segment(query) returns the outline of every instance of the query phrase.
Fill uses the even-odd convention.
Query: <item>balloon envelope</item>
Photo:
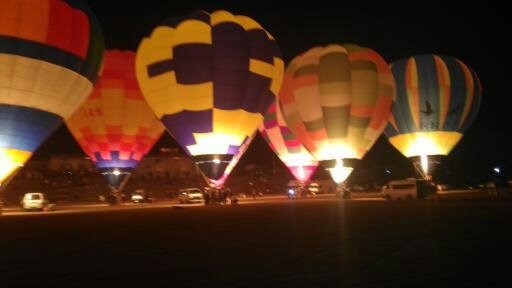
[[[385,131],[385,133],[392,145],[407,157],[426,155],[447,155],[460,140],[477,115],[481,101],[481,84],[475,72],[459,60],[451,57],[430,54],[411,57],[392,63],[392,69],[397,85],[397,100],[394,106],[391,120]]]
[[[386,129],[385,134],[392,145],[407,157],[411,158],[416,169],[422,177],[428,179],[433,173],[432,164],[440,162],[432,159],[448,155],[458,142],[474,120],[478,112],[481,101],[481,84],[475,72],[456,58],[431,54],[426,54],[403,59],[392,63],[392,69],[397,85],[397,99],[390,122]],[[437,155],[429,160],[426,155]]]
[[[91,94],[82,105],[66,122],[69,129],[84,151],[101,171],[105,176],[108,182],[114,189],[118,189],[123,182],[130,174],[131,170],[135,168],[144,155],[149,151],[164,132],[164,128],[147,104],[140,90],[135,77],[135,53],[130,51],[109,50],[105,52],[103,71]]]
[[[331,174],[336,182],[343,182],[350,173],[351,169],[338,170],[351,159],[361,159],[372,146],[385,128],[395,96],[395,84],[390,68],[381,56],[371,49],[354,45],[334,45],[315,47],[293,59],[286,69],[282,88],[279,95],[279,100],[286,123],[299,140],[317,160],[331,169]]]
[[[284,65],[277,45],[271,35],[252,19],[241,15],[234,15],[226,11],[216,11],[210,14],[202,11],[177,19],[168,19],[154,29],[150,37],[143,39],[137,51],[137,78],[145,97],[149,104],[174,138],[194,160],[203,173],[209,178],[215,180],[220,178],[233,157],[237,154],[241,146],[254,132],[262,120],[263,114],[274,100],[280,87]]]
[[[25,163],[44,140],[83,102],[90,92],[100,66],[104,47],[103,38],[98,22],[84,2],[77,0],[42,0],[38,1],[2,0],[0,4],[0,183],[19,167]]]
[[[302,182],[307,182],[310,178],[318,166],[318,163],[300,142],[293,134],[284,121],[280,107],[274,102],[264,116],[264,121],[259,127],[260,134],[261,134],[270,147],[287,167],[296,179]]]

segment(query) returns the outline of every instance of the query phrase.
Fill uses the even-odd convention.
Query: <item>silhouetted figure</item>
[[[210,194],[207,190],[204,194],[204,199],[205,205],[209,205],[210,203]]]
[[[426,110],[420,110],[420,112],[426,114],[427,116],[431,116],[429,115],[433,114],[434,110],[432,110],[430,102],[427,100],[425,100]]]

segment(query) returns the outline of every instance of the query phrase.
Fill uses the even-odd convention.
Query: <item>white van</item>
[[[388,182],[388,184],[383,186],[381,192],[383,197],[388,200],[395,199],[423,199],[428,197],[436,193],[436,187],[434,183],[419,179],[409,178],[402,180],[393,180]]]
[[[48,201],[43,193],[37,192],[29,192],[31,193],[26,193],[23,197],[20,204],[24,210],[32,210],[34,209],[43,211],[48,205]]]

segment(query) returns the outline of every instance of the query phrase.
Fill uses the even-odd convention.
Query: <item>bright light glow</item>
[[[500,174],[500,167],[494,167],[494,169],[493,169],[495,173]]]
[[[318,164],[319,163],[315,162],[310,165],[291,166],[287,166],[290,171],[295,178],[301,182],[307,182],[311,177],[315,171],[318,166]]]
[[[423,164],[423,157],[425,157],[425,155],[433,155],[434,151],[436,151],[440,149],[437,147],[437,143],[434,142],[432,138],[427,137],[426,135],[421,135],[421,134],[416,137],[416,141],[415,145],[411,146],[410,149],[415,151],[413,152],[408,152],[418,155],[420,155],[422,163],[422,167],[424,167]],[[427,163],[427,167],[428,169],[428,165]]]
[[[186,146],[191,155],[221,154],[227,154],[230,146],[240,146],[245,138],[246,135],[242,135],[215,133],[193,133],[197,144]]]
[[[122,173],[117,169],[115,169],[115,171],[114,169],[112,173],[117,176],[118,176]]]
[[[286,152],[281,152],[285,155],[282,158],[280,153],[278,155],[283,162],[288,168],[297,180],[304,182],[307,182],[314,172],[318,166],[318,162],[314,160],[309,152],[305,151],[302,153],[290,153],[285,149]]]
[[[220,159],[215,158],[215,159],[212,160],[212,162],[216,164],[220,164],[221,163]]]
[[[304,168],[303,166],[299,166],[298,169],[298,176],[299,180],[302,179],[306,178],[305,177],[305,173]]]
[[[352,172],[354,168],[348,167],[344,167],[343,164],[343,159],[338,159],[340,160],[336,160],[336,164],[335,167],[327,169],[330,172],[331,176],[335,183],[340,184],[344,182]]]
[[[428,176],[429,175],[428,172],[428,156],[424,154],[423,153],[420,157],[421,165],[422,169],[424,173],[424,174]]]
[[[19,168],[23,166],[23,163],[27,161],[30,157],[32,153],[24,151],[17,150],[5,148],[0,148],[0,184]]]
[[[353,148],[349,146],[344,143],[337,143],[333,141],[325,142],[321,144],[319,149],[314,153],[317,160],[343,159],[344,158],[354,158],[359,159],[363,156],[357,153]]]
[[[4,162],[0,160],[0,184],[11,174],[16,170],[21,167],[22,167],[22,165],[17,163],[12,163]]]
[[[293,195],[294,193],[295,195],[295,191],[293,189],[289,189],[288,192],[288,193]]]
[[[433,131],[431,132],[419,132],[403,134],[388,138],[391,144],[407,157],[411,157],[423,155],[447,155],[463,136],[460,133],[451,131]]]
[[[278,154],[279,157],[286,165],[291,166],[304,166],[311,165],[311,163],[316,163],[316,162],[311,154],[304,149],[304,151],[294,153],[290,153],[284,148],[283,147],[284,151],[279,151],[280,154]]]

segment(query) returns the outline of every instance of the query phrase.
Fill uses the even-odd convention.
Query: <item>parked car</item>
[[[202,203],[204,202],[204,198],[203,193],[199,188],[188,188],[184,189],[180,189],[178,199],[180,204],[198,203]]]
[[[382,187],[382,196],[388,200],[395,199],[424,199],[436,194],[437,192],[437,188],[435,184],[431,182],[419,179],[408,178],[410,179],[398,180],[392,180]]]
[[[142,189],[137,189],[132,193],[130,198],[132,202],[137,203],[152,203],[153,201],[154,200],[150,197],[149,193]]]
[[[20,203],[21,207],[25,210],[39,210],[41,211],[48,207],[49,203],[48,199],[46,197],[43,193],[39,192],[31,192],[24,194],[24,195]]]

